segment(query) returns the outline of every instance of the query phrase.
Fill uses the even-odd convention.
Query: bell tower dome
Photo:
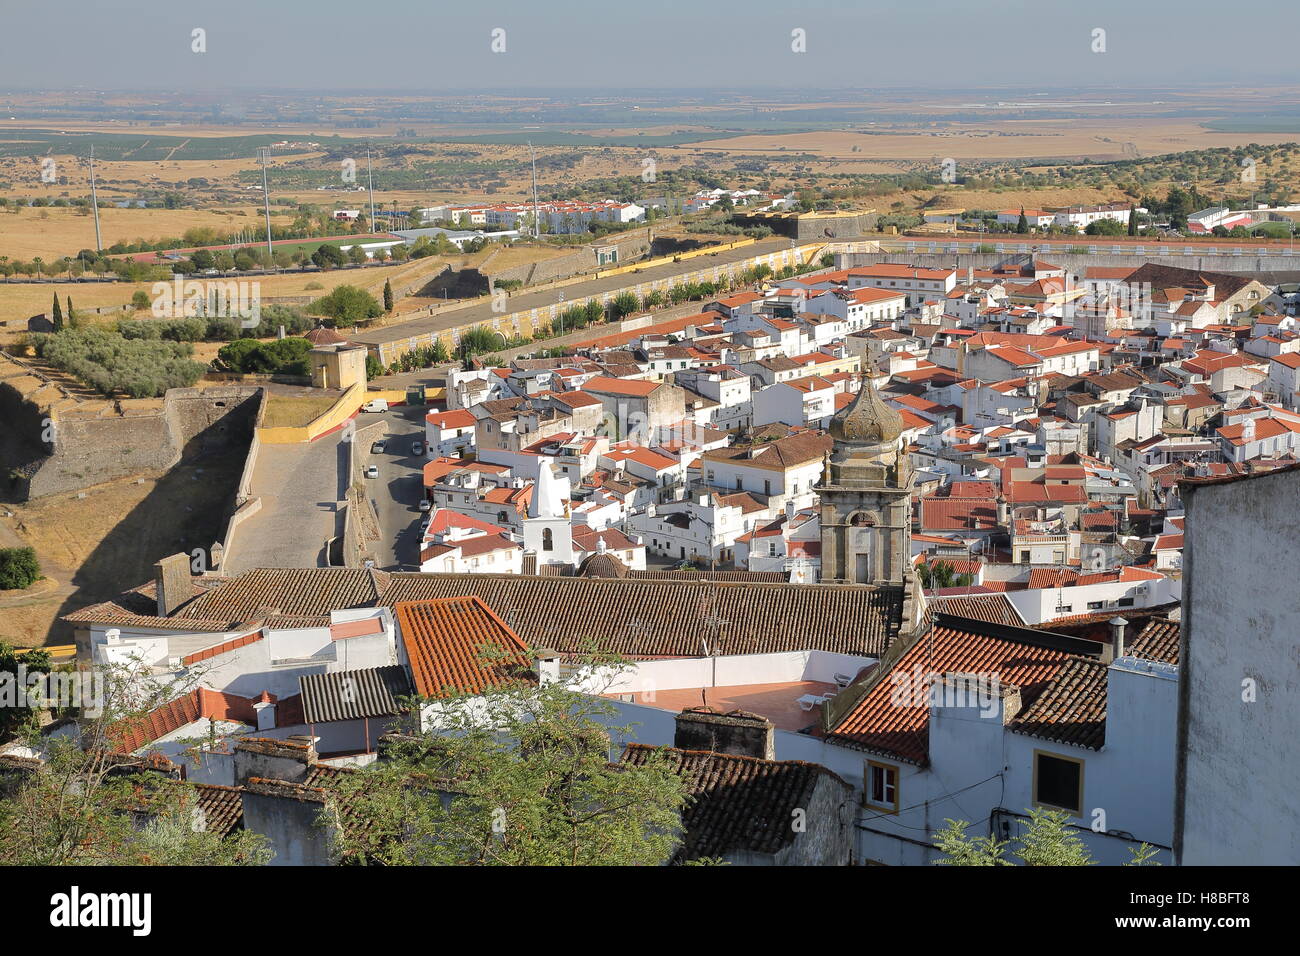
[[[908,452],[901,445],[903,417],[880,397],[866,374],[854,401],[833,416],[828,429],[835,445],[825,463],[821,486],[816,489],[820,501],[821,553],[821,579],[823,583],[889,585],[902,585],[910,552],[912,471]]]

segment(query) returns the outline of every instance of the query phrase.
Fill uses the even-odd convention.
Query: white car
[[[375,479],[379,477],[379,471],[377,465],[368,465],[365,470],[365,477],[369,479]]]

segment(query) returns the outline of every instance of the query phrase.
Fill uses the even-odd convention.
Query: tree
[[[0,590],[14,590],[27,588],[41,578],[41,573],[34,549],[29,547],[0,548]]]
[[[325,296],[316,300],[308,306],[308,311],[313,314],[326,316],[334,320],[335,324],[352,325],[381,315],[383,311],[380,305],[371,294],[359,288],[349,285],[340,285]]]
[[[311,261],[322,269],[342,266],[346,260],[344,254],[334,245],[322,244],[311,256]]]
[[[136,310],[150,309],[151,301],[148,293],[143,290],[136,290],[132,295],[131,306]]]
[[[1022,864],[1032,866],[1084,866],[1096,864],[1083,841],[1070,830],[1070,815],[1064,811],[1033,808],[1028,810],[1029,822],[1016,841],[1017,847],[1013,855]],[[947,819],[948,827],[936,834],[935,845],[945,856],[935,862],[939,865],[962,866],[1008,866],[1014,863],[1004,857],[1013,841],[999,841],[991,836],[972,837],[967,834],[968,822]],[[1126,865],[1159,865],[1152,860],[1157,850],[1143,842],[1139,847],[1130,847],[1131,860]]]
[[[965,573],[957,574],[954,567],[946,561],[939,561],[932,564],[921,564],[918,568],[918,575],[925,590],[969,586],[973,581],[972,575]]]
[[[390,280],[386,279],[383,289],[383,306],[385,313],[392,313],[394,306],[394,296]]]
[[[1135,207],[1130,205],[1128,221],[1128,230],[1127,234],[1130,236],[1137,236],[1137,216]]]
[[[637,311],[641,304],[634,292],[624,290],[617,295],[611,304],[611,311],[613,320],[617,321]]]
[[[626,730],[606,726],[615,709],[600,696],[576,694],[559,684],[538,685],[510,681],[479,696],[456,693],[437,701],[419,701],[434,708],[439,732],[405,735],[387,751],[388,758],[356,773],[341,775],[322,812],[332,834],[332,852],[337,860],[392,865],[658,865],[672,858],[681,830],[679,814],[685,800],[682,780],[660,759],[641,767],[609,762],[610,736]]]
[[[77,317],[75,313],[70,294],[66,298],[66,317],[69,325],[75,326],[77,323]]]
[[[63,316],[59,299],[56,292],[53,297],[52,318],[53,327],[55,332],[61,332],[63,329]]]
[[[1016,232],[1020,234],[1024,234],[1029,232],[1029,226],[1026,214],[1024,208],[1022,207],[1017,221]]]
[[[1125,233],[1125,226],[1117,220],[1108,217],[1093,221],[1085,229],[1086,235],[1119,236]]]
[[[48,674],[52,668],[48,652],[39,649],[29,650],[20,656],[8,643],[0,641],[0,689],[10,685],[16,692],[17,688],[30,686],[26,679],[35,674]],[[6,701],[6,706],[0,708],[0,743],[6,743],[35,713],[26,696],[21,700],[16,695],[12,701]]]
[[[53,866],[82,865],[256,865],[268,862],[271,855],[264,836],[241,830],[224,837],[203,827],[196,789],[148,768],[147,762],[132,758],[122,744],[124,732],[162,703],[178,697],[181,689],[157,683],[145,675],[100,667],[92,672],[98,681],[82,680],[82,686],[101,686],[96,698],[98,717],[79,716],[75,733],[44,735],[36,713],[29,714],[18,739],[43,757],[38,766],[10,776],[10,785],[0,792],[0,865]]]

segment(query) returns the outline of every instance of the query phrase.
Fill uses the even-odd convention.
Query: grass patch
[[[273,395],[268,399],[262,427],[301,427],[307,425],[331,408],[337,399],[333,397],[293,397]]]

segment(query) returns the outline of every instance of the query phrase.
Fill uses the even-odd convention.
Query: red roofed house
[[[1163,660],[1127,656],[1130,647],[1146,655],[1135,635],[1125,635],[1123,649],[1107,644],[1017,626],[959,617],[936,610],[929,628],[921,629],[822,709],[828,766],[848,777],[846,751],[860,758],[864,808],[858,824],[858,862],[892,865],[930,865],[942,858],[933,841],[948,819],[977,819],[1001,840],[1022,834],[1030,807],[1064,809],[1093,858],[1107,865],[1123,864],[1142,841],[1162,848],[1160,860],[1168,864],[1173,828],[1174,753],[1177,728],[1177,668]],[[1092,807],[1107,808],[1107,830],[1098,833],[1088,826]]]

